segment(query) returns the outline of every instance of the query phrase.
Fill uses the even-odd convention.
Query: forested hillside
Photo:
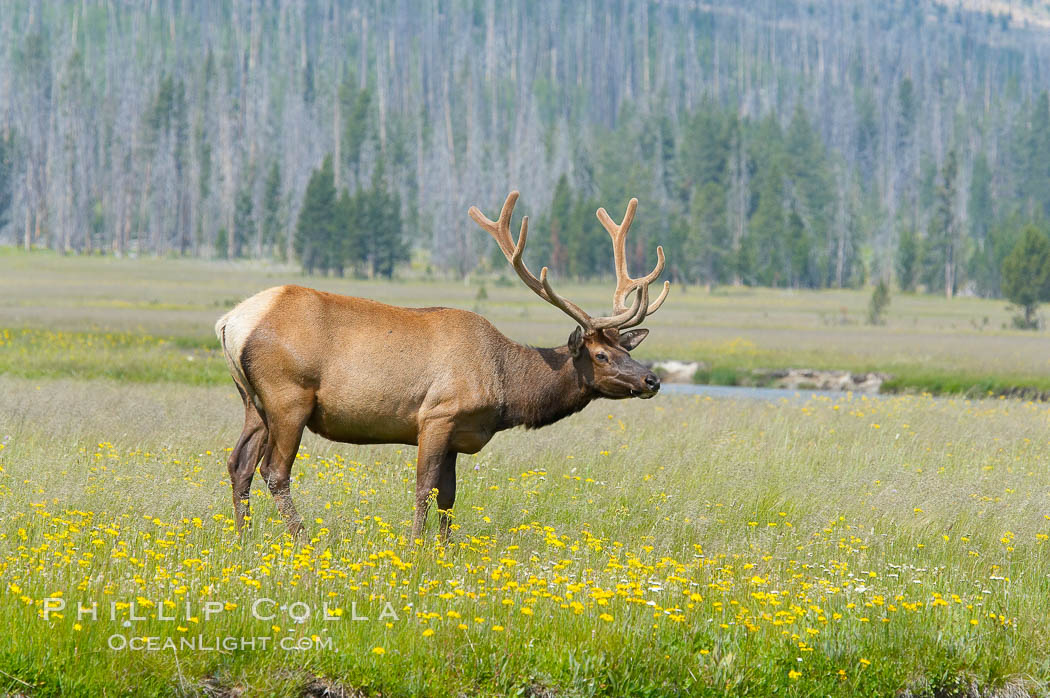
[[[1026,223],[1050,216],[1050,34],[1046,1],[940,3],[923,0],[729,0],[725,2],[554,0],[515,3],[477,0],[149,2],[8,0],[0,10],[0,242],[82,252],[297,258],[312,269],[387,274],[411,252],[424,268],[461,274],[493,261],[493,244],[465,215],[472,203],[494,216],[509,188],[522,190],[518,212],[532,215],[529,260],[561,276],[605,275],[611,267],[607,237],[593,216],[599,205],[619,217],[631,195],[641,200],[632,238],[640,267],[661,242],[677,281],[811,287],[858,285],[879,277],[937,292],[999,294],[1001,265]],[[312,176],[318,208],[300,214]]]

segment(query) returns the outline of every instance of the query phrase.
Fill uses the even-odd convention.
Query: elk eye
[[[596,355],[596,359],[599,361],[603,362],[607,362],[609,360],[608,359],[607,355],[603,352],[598,352]]]

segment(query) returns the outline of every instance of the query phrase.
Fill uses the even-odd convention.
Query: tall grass
[[[253,530],[242,540],[234,534],[224,458],[238,431],[239,402],[232,388],[69,380],[43,382],[0,377],[0,535],[6,546],[0,569],[0,634],[19,641],[0,650],[0,688],[39,695],[272,693],[354,688],[369,694],[694,695],[887,695],[908,687],[916,696],[1001,688],[1045,693],[1048,668],[1047,504],[1050,408],[1036,403],[908,398],[750,402],[661,396],[652,401],[601,402],[543,431],[501,433],[479,456],[461,456],[455,537],[447,548],[409,540],[414,451],[407,447],[351,447],[307,437],[297,460],[293,493],[310,531],[299,545],[288,539],[261,482],[253,492]],[[113,638],[249,637],[290,638],[308,649],[113,651]],[[76,616],[76,602],[99,602],[98,621]],[[297,623],[287,608],[298,601],[309,606],[311,617]],[[260,597],[277,603],[264,606],[261,620],[250,612]],[[205,602],[218,602],[222,610],[205,617]],[[398,616],[378,619],[387,602]]]

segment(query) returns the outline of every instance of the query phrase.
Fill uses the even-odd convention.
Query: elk
[[[646,277],[629,277],[624,243],[638,202],[632,198],[619,225],[601,207],[596,214],[612,239],[616,279],[612,315],[594,318],[552,289],[545,266],[537,279],[523,263],[529,220],[523,217],[517,241],[511,239],[510,220],[519,192],[509,193],[497,221],[488,220],[475,206],[468,213],[481,228],[490,233],[523,283],[542,299],[567,314],[577,325],[563,347],[536,348],[513,342],[477,313],[441,307],[407,308],[290,285],[271,288],[246,299],[218,321],[215,329],[231,374],[244,403],[244,428],[228,460],[237,530],[242,531],[249,513],[249,490],[257,465],[292,536],[300,535],[303,524],[290,495],[290,476],[304,428],[333,441],[357,444],[399,443],[418,446],[413,537],[420,539],[433,492],[440,515],[440,540],[447,540],[456,490],[456,461],[459,453],[476,454],[497,432],[517,426],[540,428],[581,410],[595,398],[653,397],[661,387],[658,377],[628,354],[646,338],[648,329],[633,329],[659,308],[668,294],[669,281],[650,305],[648,286],[660,276],[665,262],[662,247],[657,248],[658,265]]]

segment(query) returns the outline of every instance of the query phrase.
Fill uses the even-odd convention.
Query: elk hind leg
[[[231,481],[235,519],[238,532],[243,531],[246,519],[250,525],[250,489],[256,467],[259,462],[268,437],[265,422],[251,401],[245,399],[245,422],[241,435],[229,456],[227,466]]]

